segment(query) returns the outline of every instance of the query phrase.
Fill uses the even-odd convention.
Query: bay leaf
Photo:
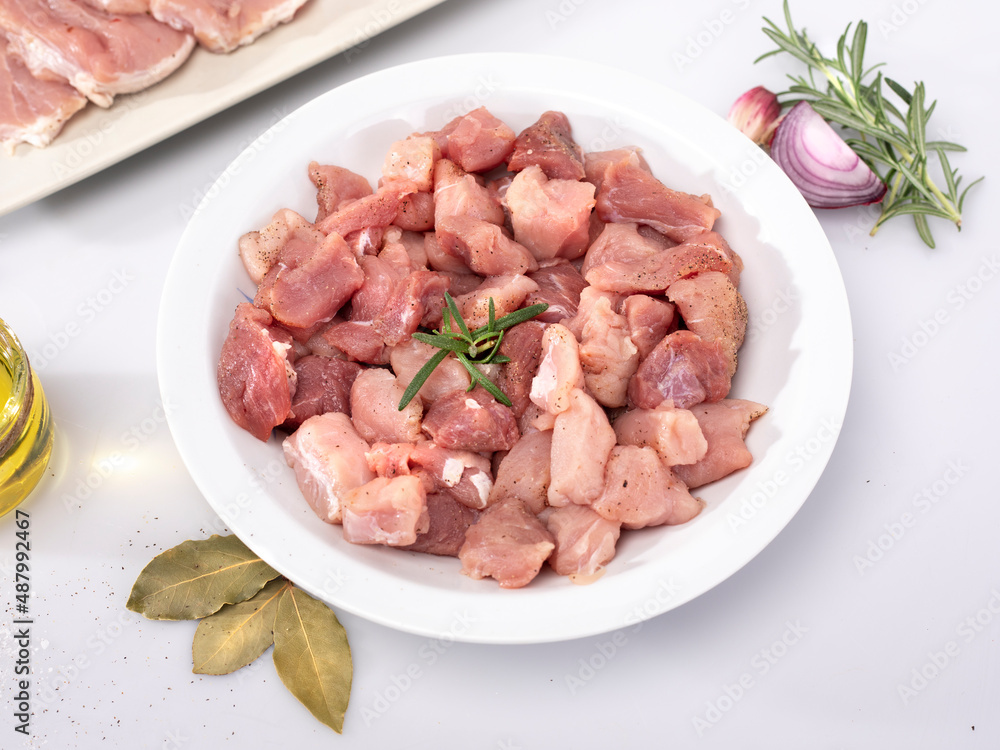
[[[243,602],[225,605],[217,612],[203,619],[199,624],[194,636],[192,648],[193,671],[198,674],[222,675],[231,673],[254,661],[273,643],[273,630],[278,601],[290,584],[282,577],[269,582],[253,597]]]
[[[345,630],[332,610],[297,587],[292,586],[286,590],[279,601],[275,620],[273,660],[279,677],[292,694],[320,721],[341,734],[350,694],[353,671],[351,653]]]
[[[170,620],[198,619],[217,612],[223,605],[243,601],[258,593],[264,584],[280,575],[234,535],[214,535],[204,540],[190,540],[160,554],[146,565],[133,586],[126,607],[151,619]]]

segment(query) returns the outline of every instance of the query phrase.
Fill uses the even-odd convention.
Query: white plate
[[[344,50],[346,63],[356,54],[361,54],[369,38],[443,1],[438,0],[340,0],[314,0],[301,8],[292,21],[275,29],[254,42],[227,55],[214,54],[199,47],[176,73],[157,85],[136,94],[118,97],[110,110],[90,105],[72,118],[49,147],[40,149],[21,144],[12,156],[0,152],[0,215],[17,209],[94,174]]]
[[[309,103],[265,134],[230,166],[201,205],[182,238],[167,279],[158,323],[158,365],[161,388],[175,442],[199,489],[235,533],[284,575],[336,607],[391,627],[423,635],[486,643],[531,643],[570,639],[623,628],[687,602],[730,576],[763,549],[793,517],[815,485],[833,449],[848,400],[852,362],[852,334],[846,295],[834,255],[813,213],[777,167],[719,117],[699,105],[649,81],[590,63],[538,56],[485,54],[427,60],[383,71],[342,86]],[[339,527],[319,522],[300,494],[275,437],[265,445],[234,425],[221,404],[216,385],[216,363],[235,305],[255,291],[236,254],[236,240],[243,232],[263,226],[278,208],[291,207],[310,217],[315,210],[314,190],[305,173],[309,160],[343,165],[375,179],[388,143],[412,132],[437,128],[459,112],[484,105],[518,131],[550,108],[568,113],[578,143],[591,150],[638,143],[658,176],[679,190],[710,193],[723,215],[717,226],[746,262],[741,288],[751,312],[751,326],[731,395],[767,403],[772,411],[753,425],[748,442],[756,458],[750,468],[697,492],[708,507],[690,524],[625,533],[605,576],[590,586],[578,586],[548,571],[522,590],[503,591],[491,580],[475,581],[459,574],[458,560],[345,543]]]

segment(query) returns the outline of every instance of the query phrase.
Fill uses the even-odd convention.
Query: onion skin
[[[772,140],[775,130],[781,118],[781,107],[775,94],[763,87],[757,86],[741,95],[733,104],[727,116],[727,121],[757,144],[765,146]]]
[[[771,157],[781,167],[813,208],[836,208],[871,204],[881,201],[886,191],[885,184],[833,129],[806,101],[800,101],[786,114],[777,127],[771,145]]]

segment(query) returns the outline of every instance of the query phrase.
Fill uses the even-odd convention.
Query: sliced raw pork
[[[446,145],[448,158],[455,162],[466,172],[484,172],[490,170],[504,162],[514,148],[515,134],[511,128],[494,116],[484,107],[480,107],[449,123]]]
[[[342,167],[334,165],[322,165],[315,161],[308,164],[308,176],[317,189],[317,203],[318,209],[316,221],[318,222],[355,200],[372,194],[373,190],[367,178]]]
[[[581,354],[577,340],[571,331],[561,324],[550,324],[544,331],[541,344],[541,359],[531,386],[530,397],[533,403],[550,414],[556,415],[566,411],[571,405],[571,396],[575,390],[582,389],[585,385],[585,377],[581,362]]]
[[[72,0],[5,0],[0,5],[0,29],[8,36],[10,50],[18,54],[32,73],[41,79],[66,81],[93,102],[103,107],[110,106],[115,95],[140,91],[162,80],[186,61],[196,43],[193,37],[165,26],[147,15],[109,15]]]
[[[616,441],[616,437],[604,411],[597,402],[582,390],[574,389],[570,396],[570,408],[556,416],[553,430],[550,467],[551,477],[548,493],[548,504],[557,507],[573,503],[587,506],[603,492],[605,467]]]
[[[688,329],[696,333],[703,341],[719,341],[728,359],[730,376],[735,374],[737,366],[737,352],[743,342],[748,318],[747,306],[742,296],[725,274],[718,272],[703,272],[676,282],[667,289],[667,296],[676,306]]]
[[[475,579],[491,577],[497,580],[502,588],[517,588],[525,586],[536,577],[555,546],[552,535],[535,515],[528,511],[520,500],[508,499],[489,507],[466,533],[466,539],[458,554],[462,564],[461,572]]]
[[[401,411],[398,407],[403,395],[404,389],[389,369],[369,368],[362,371],[356,378],[351,390],[351,413],[356,428],[361,436],[370,443],[382,442],[389,443],[415,442],[420,438],[423,409],[419,398],[415,398]]]
[[[571,505],[552,510],[546,518],[547,528],[554,538],[555,547],[548,561],[552,568],[560,575],[579,576],[582,580],[597,573],[614,557],[616,543],[620,536],[621,522],[606,519],[588,506]]]
[[[538,165],[549,178],[579,180],[585,177],[582,148],[573,140],[571,126],[565,114],[554,111],[547,111],[541,116],[538,121],[521,132],[516,139],[513,152],[508,161],[508,167],[511,171],[518,172],[532,165]]]
[[[607,464],[606,483],[602,493],[592,504],[592,509],[608,520],[620,522],[623,528],[634,529],[666,524],[672,521],[675,514],[674,506],[676,501],[688,505],[690,494],[685,485],[673,475],[670,468],[664,465],[654,448],[627,445],[614,447]]]
[[[510,213],[515,240],[527,247],[539,261],[560,257],[574,259],[584,254],[589,243],[590,233],[590,215],[595,204],[594,185],[576,180],[549,179],[538,165],[530,165],[516,175],[505,193],[505,201]]]
[[[675,467],[675,474],[691,488],[703,486],[751,464],[752,456],[745,446],[745,439],[751,421],[766,413],[768,407],[755,402],[738,399],[724,399],[714,404],[701,404],[691,409],[697,420],[707,441],[707,451],[703,458],[694,464]]]
[[[441,397],[428,409],[423,421],[423,429],[438,445],[447,448],[477,452],[491,452],[510,449],[517,442],[519,435],[516,419],[508,407],[496,401],[488,392],[477,386],[472,392],[453,391]]]
[[[280,24],[290,21],[306,0],[149,0],[150,11],[157,20],[178,30],[193,34],[200,44],[215,53],[227,53],[252,42]]]
[[[8,53],[6,37],[0,33],[0,144],[11,154],[18,143],[25,143],[40,148],[47,146],[60,131],[67,120],[86,105],[87,99],[71,86],[61,81],[40,80],[34,77],[17,56]]]
[[[390,478],[377,477],[365,484],[348,492],[342,500],[342,521],[344,538],[353,544],[382,544],[390,546],[403,546],[415,544],[418,535],[428,532],[430,520],[426,502],[426,493],[420,479],[414,476],[406,475]]]
[[[400,548],[410,551],[443,556],[457,557],[466,537],[467,530],[478,520],[480,513],[455,500],[451,495],[443,493],[434,493],[426,495],[426,504],[428,515],[428,530],[419,534],[412,545],[405,545]]]
[[[729,362],[722,347],[717,341],[705,342],[689,330],[679,330],[665,337],[642,362],[629,384],[628,395],[631,404],[640,408],[654,409],[669,398],[677,408],[689,408],[697,403],[719,401],[728,394],[730,387]]]
[[[547,304],[549,308],[535,319],[545,323],[561,322],[576,315],[580,300],[580,296],[587,283],[575,266],[565,259],[556,259],[539,263],[539,269],[527,275],[538,285],[538,290],[529,294],[525,301],[525,306],[541,303]]]
[[[491,505],[511,497],[521,500],[528,509],[536,515],[542,512],[547,504],[547,495],[550,478],[552,431],[535,431],[523,435],[505,456],[500,460],[489,501]]]
[[[617,418],[613,425],[619,444],[654,448],[665,464],[672,467],[681,464],[689,465],[701,460],[706,454],[709,445],[692,410],[674,408],[672,402],[668,400],[655,409],[632,409]]]
[[[331,413],[310,417],[291,435],[283,441],[283,450],[286,461],[294,470],[298,485],[309,504],[321,519],[330,523],[340,523],[342,518],[342,504],[348,492],[369,483],[376,475],[370,470],[366,456],[369,446],[358,434],[348,416],[342,413]]]
[[[294,366],[296,377],[296,387],[289,414],[282,426],[287,429],[296,429],[306,420],[314,416],[331,412],[339,412],[350,415],[350,393],[354,381],[363,368],[359,364],[341,359],[310,354],[296,359]]]

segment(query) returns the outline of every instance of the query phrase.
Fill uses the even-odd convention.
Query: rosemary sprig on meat
[[[445,292],[445,305],[442,311],[442,324],[440,329],[432,333],[415,332],[413,338],[439,349],[416,374],[404,392],[398,408],[403,410],[423,385],[435,369],[449,354],[453,354],[470,374],[469,392],[479,384],[498,401],[509,407],[512,401],[478,369],[477,365],[509,363],[509,358],[499,353],[504,333],[507,329],[533,318],[545,311],[549,306],[543,303],[535,304],[496,318],[494,301],[491,296],[488,301],[488,324],[471,331],[450,294]]]
[[[868,24],[859,20],[851,36],[851,23],[839,39],[835,58],[826,57],[803,30],[795,30],[787,0],[784,4],[785,31],[765,17],[764,33],[779,47],[760,56],[758,60],[786,52],[808,66],[808,75],[788,75],[793,85],[778,95],[787,103],[805,100],[827,120],[855,131],[857,137],[844,139],[883,181],[889,188],[881,204],[881,213],[870,233],[874,235],[883,223],[896,216],[911,214],[920,237],[932,249],[935,244],[926,218],[937,217],[952,222],[961,230],[963,204],[969,190],[981,177],[958,191],[962,179],[949,162],[946,152],[965,152],[965,147],[945,140],[927,140],[928,123],[937,103],[925,106],[926,96],[924,84],[918,81],[911,92],[878,70],[883,64],[866,67],[864,60]],[[937,185],[931,173],[930,158],[936,154],[944,186]],[[900,107],[888,99],[883,83],[899,98]],[[818,84],[816,73],[823,75]]]

